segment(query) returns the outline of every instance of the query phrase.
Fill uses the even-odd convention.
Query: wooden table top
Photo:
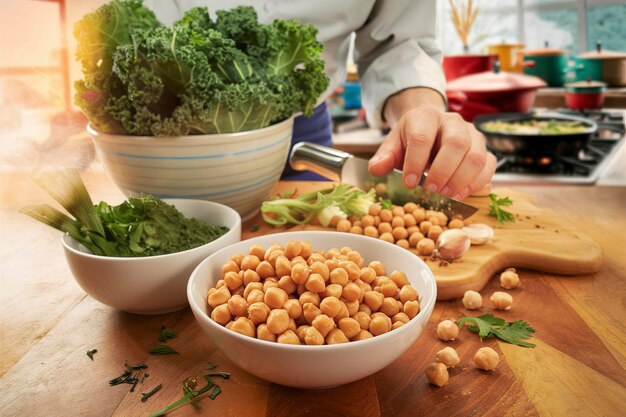
[[[0,202],[1,258],[0,416],[145,416],[182,397],[179,381],[188,377],[205,375],[207,362],[217,364],[219,370],[233,373],[230,379],[220,383],[223,392],[213,401],[204,397],[199,411],[188,405],[168,415],[175,416],[371,416],[458,415],[621,416],[626,408],[626,332],[625,328],[626,276],[626,187],[549,186],[516,186],[512,188],[537,196],[537,204],[555,210],[601,244],[605,258],[603,270],[592,276],[564,277],[524,270],[520,271],[523,286],[515,295],[515,309],[497,314],[509,320],[526,319],[537,331],[533,350],[487,339],[481,345],[493,347],[502,356],[498,368],[492,373],[479,372],[470,360],[482,343],[465,329],[452,345],[461,356],[461,364],[451,370],[449,383],[441,389],[428,384],[423,372],[438,350],[447,345],[436,337],[435,324],[445,318],[456,318],[464,314],[460,301],[439,302],[420,338],[402,357],[378,373],[352,384],[324,390],[298,390],[270,384],[239,369],[217,351],[196,323],[190,310],[155,316],[140,316],[113,310],[86,295],[72,277],[62,251],[59,233],[16,212],[23,205],[53,201],[32,183],[27,172],[1,173],[2,193]],[[102,171],[87,170],[83,177],[95,201],[122,202],[123,196]],[[124,362],[148,364],[149,378],[132,393],[127,385],[109,387],[108,381],[122,373]],[[168,342],[180,355],[152,356],[147,353],[163,325],[177,330],[178,337]],[[265,226],[253,233],[258,218],[244,223],[244,238],[264,232]],[[143,403],[140,394],[162,383],[163,389]],[[500,287],[493,278],[482,294],[488,294]],[[283,190],[312,184],[280,183]],[[85,353],[92,348],[98,349],[92,362]]]

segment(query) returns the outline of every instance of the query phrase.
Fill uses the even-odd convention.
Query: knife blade
[[[444,212],[448,217],[460,216],[465,220],[479,210],[472,206],[418,186],[410,189],[405,187],[402,181],[402,172],[396,169],[381,177],[372,176],[368,169],[368,160],[356,157],[346,152],[308,142],[301,142],[293,146],[289,159],[290,166],[297,171],[309,170],[337,182],[341,182],[353,185],[364,190],[368,190],[377,186],[380,196],[400,205],[409,202],[419,203],[423,208],[436,210]],[[425,180],[423,175],[421,183]]]

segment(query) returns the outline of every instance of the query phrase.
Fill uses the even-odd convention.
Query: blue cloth
[[[332,122],[330,114],[325,104],[323,103],[315,108],[310,118],[302,115],[295,118],[294,123],[291,147],[298,142],[305,141],[311,142],[330,147],[332,147]],[[310,171],[295,171],[291,169],[287,160],[286,164],[280,180],[295,181],[328,181],[328,179]]]

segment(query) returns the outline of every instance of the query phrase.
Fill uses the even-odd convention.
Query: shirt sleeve
[[[445,101],[445,80],[441,64],[442,54],[436,42],[436,0],[398,0],[390,1],[378,0],[374,6],[366,23],[356,31],[355,48],[355,62],[358,68],[362,89],[362,100],[369,124],[374,127],[381,127],[384,123],[382,111],[388,97],[405,89],[413,87],[423,87],[430,88],[440,93]]]

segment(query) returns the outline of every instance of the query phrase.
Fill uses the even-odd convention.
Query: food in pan
[[[537,135],[560,135],[582,133],[586,132],[590,127],[578,121],[548,120],[531,119],[520,121],[508,121],[496,120],[483,123],[481,127],[486,131],[496,133],[507,133]]]

